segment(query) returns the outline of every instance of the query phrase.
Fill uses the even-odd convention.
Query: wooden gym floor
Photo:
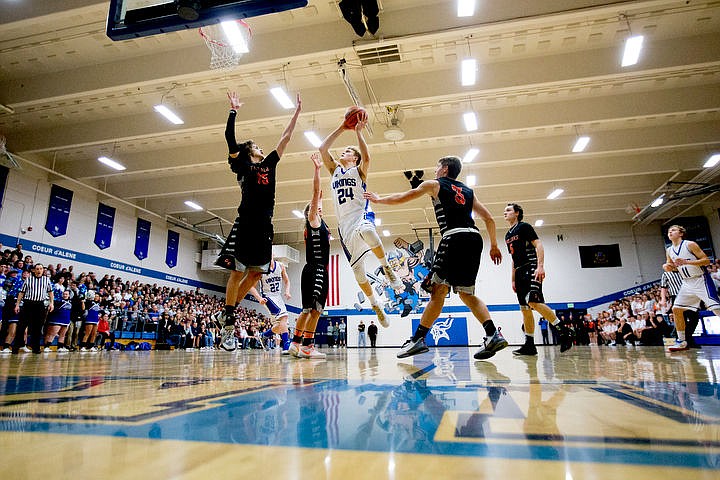
[[[282,357],[276,352],[174,351],[28,354],[0,357],[0,477],[4,479],[71,478],[206,478],[359,479],[487,478],[580,479],[586,478],[719,479],[720,457],[720,346],[669,355],[658,347],[577,347],[561,356],[555,347],[541,347],[537,358],[514,358],[509,347],[488,361],[474,362],[471,348],[439,348],[410,359],[396,360],[396,349],[327,350],[327,361],[314,361]]]

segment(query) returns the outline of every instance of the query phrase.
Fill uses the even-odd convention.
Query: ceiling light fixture
[[[711,155],[708,159],[703,166],[705,168],[709,168],[713,167],[719,163],[720,161],[720,154],[718,153],[714,153],[716,154]]]
[[[550,199],[555,199],[559,197],[564,191],[564,189],[560,188],[556,188],[545,198]]]
[[[656,208],[663,204],[664,200],[665,194],[663,193],[653,201],[650,205],[652,208]]]
[[[475,85],[476,81],[477,65],[477,61],[473,58],[467,58],[461,62],[461,82],[462,86],[468,86]]]
[[[162,115],[173,124],[178,125],[184,124],[184,121],[170,109],[164,105],[159,104],[154,106],[154,110]]]
[[[468,187],[471,187],[476,185],[477,179],[475,175],[467,175],[466,178],[466,182],[465,182]]]
[[[383,230],[382,233],[384,237],[389,237],[390,235],[390,231],[388,230]]]
[[[476,114],[473,112],[468,112],[463,114],[463,119],[466,131],[476,131],[478,128],[478,124]]]
[[[240,29],[240,26],[236,20],[231,21],[227,21],[221,22],[221,26],[231,46],[232,46],[236,53],[249,53],[249,47]]]
[[[286,92],[282,87],[275,87],[270,89],[271,93],[281,106],[286,109],[291,109],[295,107],[294,103],[292,101]]]
[[[458,0],[457,5],[457,17],[468,17],[474,15],[475,5],[475,0]]]
[[[590,137],[588,136],[578,136],[572,150],[573,153],[578,153],[584,151],[588,145],[590,141]]]
[[[118,171],[121,171],[126,170],[126,167],[116,161],[105,156],[100,156],[97,160],[102,163]]]
[[[305,131],[304,134],[306,138],[314,147],[319,148],[322,143],[322,141],[314,131]]]
[[[183,203],[187,206],[197,211],[203,210],[203,207],[193,201],[189,200],[187,200]]]
[[[479,153],[479,149],[477,148],[471,147],[465,154],[461,161],[464,163],[469,163],[473,161],[477,156]]]
[[[621,62],[621,66],[625,67],[634,65],[638,62],[640,53],[642,49],[644,39],[644,35],[633,35],[628,16],[624,14],[620,14],[620,19],[626,22],[630,37],[626,38]]]
[[[382,225],[382,221],[381,218],[375,216],[374,223],[376,226],[380,226]]]
[[[535,227],[540,227],[544,224],[544,220],[540,219],[539,219],[535,221],[534,224]]]
[[[292,212],[294,216],[300,219],[304,218],[304,214],[300,210],[294,209]]]

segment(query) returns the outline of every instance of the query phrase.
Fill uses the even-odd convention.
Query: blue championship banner
[[[46,225],[44,229],[54,237],[66,235],[73,194],[71,190],[66,189],[57,185],[53,184],[51,188]]]
[[[99,203],[98,207],[96,229],[94,243],[102,250],[111,246],[112,234],[114,226],[114,221],[116,208]]]
[[[168,230],[166,257],[165,262],[167,266],[171,268],[175,267],[177,263],[179,244],[179,233],[171,230]]]
[[[137,218],[136,238],[134,254],[140,261],[147,257],[148,253],[151,225],[149,221]]]

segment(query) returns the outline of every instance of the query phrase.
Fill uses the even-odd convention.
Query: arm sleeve
[[[225,131],[225,138],[228,145],[229,153],[232,154],[240,152],[235,137],[235,119],[237,114],[235,110],[230,110]]]

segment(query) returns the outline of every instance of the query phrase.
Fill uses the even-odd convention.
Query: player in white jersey
[[[369,202],[363,198],[370,162],[370,157],[367,144],[361,132],[367,122],[367,114],[354,127],[357,137],[359,147],[347,146],[336,161],[329,152],[330,147],[346,128],[342,123],[325,139],[319,148],[323,163],[332,176],[332,192],[338,220],[340,239],[357,282],[362,291],[368,299],[381,324],[385,327],[390,325],[374,294],[365,272],[364,257],[370,251],[376,256],[391,287],[397,291],[404,288],[402,283],[397,277],[388,263],[382,243],[375,228],[374,215],[369,209]]]
[[[670,346],[668,350],[674,352],[688,349],[686,338],[684,311],[689,310],[698,311],[701,302],[705,303],[707,309],[711,310],[715,315],[720,316],[720,301],[712,281],[704,267],[711,263],[704,251],[695,242],[683,239],[686,232],[684,227],[677,225],[672,225],[668,230],[668,239],[673,243],[666,251],[666,262],[663,266],[664,271],[678,271],[683,281],[672,309],[678,337],[674,345]]]
[[[290,288],[290,282],[284,265],[278,262],[273,258],[270,265],[270,269],[268,273],[263,274],[259,283],[260,287],[260,293],[255,287],[251,288],[250,293],[262,304],[266,306],[271,315],[272,321],[272,327],[263,333],[261,339],[264,347],[275,333],[281,336],[282,355],[286,355],[290,346],[288,324],[288,312],[283,297],[286,299],[291,299]]]

